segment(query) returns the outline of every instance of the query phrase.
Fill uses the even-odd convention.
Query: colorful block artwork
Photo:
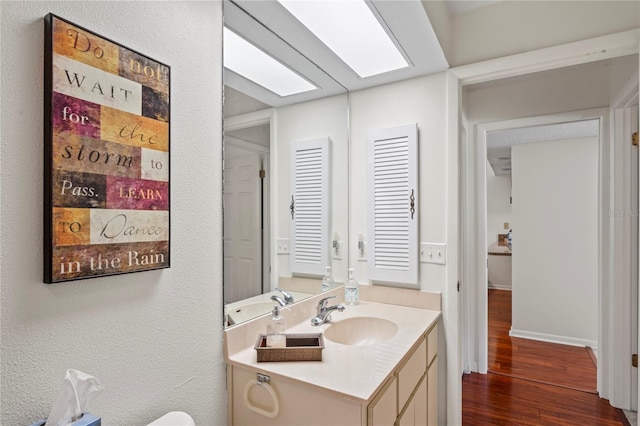
[[[45,16],[45,123],[44,282],[49,283],[169,267],[169,228],[170,67],[106,39],[54,15]]]

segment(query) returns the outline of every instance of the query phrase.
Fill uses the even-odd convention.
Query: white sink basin
[[[324,336],[329,340],[339,344],[356,346],[367,345],[373,345],[391,338],[397,333],[398,329],[397,324],[389,320],[375,317],[351,317],[332,324],[324,331]]]
[[[234,324],[240,323],[256,317],[262,315],[272,312],[274,306],[278,305],[278,303],[273,301],[263,301],[265,302],[260,302],[244,305],[231,310],[228,312],[229,320]]]

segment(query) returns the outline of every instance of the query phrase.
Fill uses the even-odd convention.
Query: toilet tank
[[[192,417],[188,414],[184,412],[178,411],[173,411],[168,413],[154,421],[148,424],[147,426],[195,426],[195,423]]]

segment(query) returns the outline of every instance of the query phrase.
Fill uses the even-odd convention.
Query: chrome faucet
[[[276,290],[282,293],[284,300],[287,303],[285,304],[290,304],[294,302],[294,299],[292,295],[286,291],[282,289],[278,288],[276,288]]]
[[[338,305],[328,306],[328,300],[337,297],[335,296],[332,296],[321,299],[318,303],[317,308],[317,315],[311,319],[311,325],[318,326],[323,324],[331,320],[331,313],[336,310],[340,312],[344,311],[345,307],[342,305]]]
[[[279,305],[283,307],[287,305],[287,302],[280,297],[276,295],[272,295],[270,299],[273,301],[277,302]]]

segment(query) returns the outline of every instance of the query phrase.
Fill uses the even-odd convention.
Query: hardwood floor
[[[465,375],[463,379],[463,425],[627,425],[621,412],[596,395],[596,367],[587,349],[510,337],[508,333],[511,326],[511,291],[489,290],[489,373],[485,375],[475,374]]]
[[[502,290],[489,290],[489,329],[488,370],[493,373],[497,373],[562,386],[593,393],[597,393],[596,368],[586,348],[556,344],[520,338],[513,338],[508,335],[511,327],[511,292]]]

